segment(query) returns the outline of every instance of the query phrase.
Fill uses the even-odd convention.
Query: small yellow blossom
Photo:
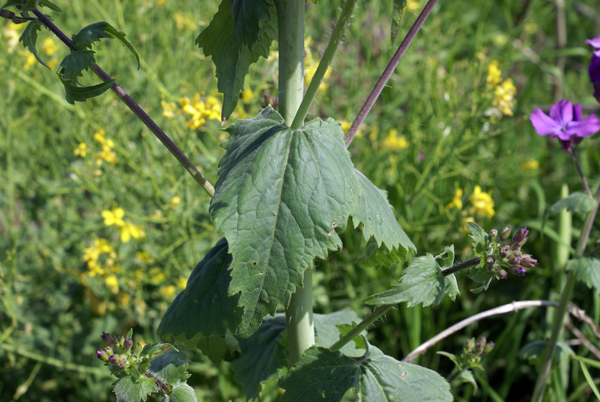
[[[166,0],[157,0],[156,5],[156,7],[161,7],[165,4]]]
[[[165,298],[170,299],[174,294],[176,289],[175,286],[171,285],[164,287],[162,287],[159,291],[159,293]]]
[[[184,112],[192,117],[185,126],[193,130],[198,129],[204,125],[206,121],[205,118],[216,120],[220,120],[222,106],[218,100],[218,99],[213,96],[206,96],[206,103],[201,99],[200,94],[196,93],[191,101],[186,97],[180,99],[180,104]]]
[[[463,219],[461,223],[461,227],[465,232],[468,230],[467,225],[467,223],[475,223],[475,219],[472,217],[467,217]]]
[[[196,27],[196,21],[193,19],[186,17],[182,12],[178,12],[174,15],[175,21],[175,25],[176,29],[180,31],[187,30],[194,30]]]
[[[119,291],[119,284],[118,279],[116,275],[110,275],[105,278],[105,283],[109,288],[113,294],[117,294]]]
[[[166,102],[163,100],[161,100],[161,105],[163,109],[163,116],[169,119],[174,119],[177,115],[177,104],[173,102]]]
[[[118,298],[119,304],[123,306],[127,306],[128,305],[130,300],[130,296],[128,293],[124,292],[120,292]]]
[[[112,147],[114,147],[114,143],[110,140],[106,140],[105,145],[102,146],[102,151],[95,154],[94,156],[99,166],[103,160],[113,165],[117,163],[117,157],[116,152],[112,151]]]
[[[516,88],[513,83],[511,79],[507,79],[495,88],[493,105],[501,111],[504,115],[511,116],[513,115],[512,109],[513,105],[514,96],[516,93]]]
[[[254,94],[252,90],[248,88],[242,92],[242,102],[247,104],[253,100]]]
[[[179,196],[175,196],[171,198],[170,203],[172,206],[176,206],[180,204],[181,202],[181,200]]]
[[[104,219],[104,223],[106,226],[110,226],[114,225],[120,227],[124,227],[125,223],[122,218],[124,217],[124,209],[120,208],[115,208],[111,211],[107,210],[102,210],[101,214]]]
[[[476,214],[482,216],[486,216],[490,218],[495,215],[494,207],[494,203],[492,199],[491,194],[482,192],[480,186],[476,185],[474,189],[473,194],[469,197],[470,201],[473,205],[469,212],[471,214]]]
[[[180,276],[178,279],[176,284],[179,289],[183,290],[186,288],[187,284],[187,279],[184,279],[186,278]]]
[[[125,243],[129,242],[132,237],[137,240],[145,237],[145,233],[141,227],[133,224],[128,220],[121,228],[121,235],[120,237],[122,242]]]
[[[521,170],[525,171],[530,170],[534,170],[539,168],[539,162],[536,160],[531,159],[533,160],[529,160],[521,164]]]
[[[24,70],[27,71],[33,66],[37,63],[37,59],[35,57],[31,52],[27,51],[18,52],[25,56],[26,60],[24,66]]]
[[[447,206],[448,209],[455,208],[459,209],[460,211],[463,207],[462,199],[463,193],[463,189],[459,188],[455,190],[455,192],[454,196],[452,200]]]
[[[501,71],[498,66],[498,61],[493,60],[488,66],[488,71],[486,79],[487,84],[489,87],[494,86],[498,84],[502,81],[501,75]]]
[[[153,261],[153,259],[151,255],[146,251],[141,251],[136,253],[136,257],[140,260],[141,263],[146,264],[151,264]]]
[[[54,70],[59,63],[60,62],[56,59],[51,59],[47,64],[50,69],[50,70]]]
[[[105,135],[105,131],[103,128],[99,128],[97,132],[93,134],[93,139],[100,143],[100,144],[104,144],[106,142]]]
[[[409,143],[404,135],[398,135],[397,129],[393,128],[389,130],[387,136],[383,142],[383,146],[393,151],[399,151],[405,149],[409,147]]]
[[[165,273],[161,272],[151,276],[150,281],[152,283],[156,285],[162,284],[165,281],[166,277]]]
[[[51,56],[55,54],[59,49],[59,47],[54,41],[51,37],[44,39],[40,47],[43,52],[48,56]]]
[[[73,151],[73,154],[77,156],[85,157],[87,153],[87,145],[84,143],[79,143],[78,147]]]
[[[413,12],[419,11],[421,7],[419,1],[415,0],[408,0],[407,5],[406,7],[408,11]]]

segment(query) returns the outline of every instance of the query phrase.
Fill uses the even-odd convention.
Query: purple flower
[[[597,37],[593,39],[589,39],[584,42],[589,45],[590,45],[595,48],[595,50],[594,55],[600,57],[600,36]]]
[[[541,109],[537,109],[531,114],[530,119],[538,135],[544,136],[552,134],[552,138],[558,137],[564,149],[570,151],[572,146],[580,142],[583,137],[586,137],[600,131],[600,120],[593,114],[582,120],[582,112],[580,104],[573,105],[569,100],[563,100],[553,105],[550,110],[550,116],[546,115]]]
[[[590,79],[594,87],[594,96],[600,103],[600,36],[593,39],[588,39],[585,43],[590,45],[595,48],[591,61],[590,65],[588,68]]]

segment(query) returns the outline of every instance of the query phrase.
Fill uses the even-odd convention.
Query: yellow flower
[[[98,266],[97,262],[101,254],[109,254],[112,258],[116,257],[114,249],[109,245],[107,239],[95,239],[90,247],[84,248],[84,254],[83,259],[87,264],[88,268],[94,271],[94,274],[90,276],[94,276],[98,273],[103,275],[103,270]]]
[[[165,3],[166,0],[157,0],[156,5],[156,7],[162,7]]]
[[[187,17],[182,13],[181,12],[177,12],[174,17],[175,17],[175,23],[176,29],[180,31],[185,30],[193,30],[196,28],[196,24],[195,20],[192,19]]]
[[[47,63],[48,67],[52,70],[54,70],[57,65],[59,64],[58,60],[54,59],[52,59]]]
[[[115,208],[111,211],[107,210],[102,210],[101,214],[104,219],[104,223],[106,226],[110,226],[114,225],[120,227],[124,227],[125,223],[122,218],[124,217],[124,209],[120,208]]]
[[[462,231],[466,231],[468,230],[467,225],[467,223],[475,223],[475,219],[472,217],[465,217],[461,223],[461,228],[464,230]]]
[[[488,71],[486,79],[487,84],[491,87],[492,86],[496,85],[502,81],[501,76],[501,71],[498,66],[498,61],[493,60],[488,66]]]
[[[534,170],[539,168],[539,162],[536,160],[531,159],[523,163],[522,162],[521,169],[524,171],[530,170]]]
[[[26,60],[24,66],[24,70],[26,71],[30,69],[31,67],[37,63],[37,59],[35,57],[31,52],[28,51],[19,52],[19,53],[25,56]]]
[[[175,196],[171,198],[170,202],[172,206],[176,206],[180,204],[181,202],[181,200],[179,196]]]
[[[463,206],[462,199],[463,193],[463,189],[459,188],[455,190],[455,192],[454,196],[452,200],[447,206],[448,209],[455,208],[461,210]]]
[[[153,259],[151,255],[146,251],[136,252],[136,256],[140,261],[141,263],[146,264],[151,264],[153,261]]]
[[[177,113],[177,107],[176,103],[172,102],[166,102],[163,100],[161,100],[161,105],[163,109],[163,116],[169,119],[173,119],[176,117]]]
[[[124,306],[128,305],[130,300],[130,296],[129,294],[124,292],[120,292],[118,297],[119,303],[120,305]]]
[[[113,294],[117,294],[119,291],[119,285],[117,276],[113,274],[114,275],[110,275],[105,278],[105,283],[109,288]]]
[[[102,144],[104,144],[106,141],[105,136],[105,132],[103,128],[99,128],[97,132],[93,134],[93,139]]]
[[[161,284],[165,281],[166,277],[166,275],[162,272],[160,272],[156,274],[152,276],[151,275],[150,282],[157,285]]]
[[[84,143],[79,143],[78,147],[73,151],[74,155],[78,156],[85,157],[87,153],[87,145]]]
[[[159,291],[159,292],[164,298],[169,299],[174,295],[176,289],[175,286],[171,285],[170,285],[166,287],[162,287]]]
[[[416,0],[408,0],[407,5],[406,7],[408,11],[413,12],[419,11],[421,7],[420,3]]]
[[[504,115],[511,116],[513,115],[512,109],[513,105],[514,96],[516,93],[516,89],[511,79],[507,79],[495,88],[493,105],[499,109]]]
[[[98,165],[105,161],[109,163],[114,165],[117,161],[117,157],[115,152],[111,150],[114,144],[111,140],[105,140],[104,144],[101,152],[95,154],[94,157],[97,161]]]
[[[176,284],[179,289],[183,290],[186,288],[187,284],[187,279],[184,279],[186,278],[180,276],[178,279]]]
[[[125,243],[129,242],[132,237],[137,240],[145,237],[145,233],[141,227],[133,224],[128,220],[121,228],[121,235],[120,237],[122,242]]]
[[[54,41],[51,37],[44,39],[40,47],[43,52],[48,56],[51,56],[55,54],[59,49],[59,47]]]
[[[247,103],[251,102],[254,96],[253,92],[252,90],[248,88],[242,92],[242,101],[243,103]]]
[[[409,143],[404,135],[397,135],[398,133],[397,129],[393,128],[389,130],[387,137],[386,137],[383,142],[384,147],[388,148],[393,151],[399,151],[405,149],[409,147]]]
[[[494,203],[491,197],[491,194],[482,192],[480,186],[476,185],[474,189],[473,194],[469,197],[470,201],[473,205],[469,212],[471,214],[476,214],[482,216],[486,216],[490,218],[495,215],[494,207]]]
[[[4,35],[7,40],[7,49],[9,54],[13,52],[19,43],[19,39],[20,35],[18,31],[26,24],[21,25],[10,22],[6,26],[4,30]]]

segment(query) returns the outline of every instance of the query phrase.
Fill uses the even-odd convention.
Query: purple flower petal
[[[574,105],[573,106],[573,121],[580,121],[582,118],[582,109],[580,104],[576,104]]]
[[[536,109],[530,116],[530,120],[533,125],[535,130],[538,134],[543,136],[560,132],[562,127],[553,119],[548,116],[540,109]],[[555,105],[554,104],[553,109]]]
[[[598,56],[594,55],[591,60],[591,64],[588,68],[590,79],[592,83],[600,83],[600,55]]]
[[[568,100],[563,99],[551,108],[550,115],[561,127],[565,127],[567,123],[573,121],[573,107],[572,103]]]
[[[585,43],[592,46],[596,49],[600,49],[600,36],[597,37],[593,39],[590,39],[586,40]]]
[[[600,131],[600,121],[597,116],[592,114],[588,116],[588,117],[581,121],[573,121],[568,124],[565,133],[569,133],[569,137],[571,136],[582,137],[586,137]]]

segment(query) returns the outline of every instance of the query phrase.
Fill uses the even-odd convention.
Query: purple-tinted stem
[[[455,265],[446,269],[442,270],[442,275],[447,276],[453,273],[469,267],[477,265],[481,262],[481,258],[477,257],[475,257]]]
[[[210,182],[206,179],[198,169],[177,146],[164,132],[145,112],[118,84],[114,83],[111,88],[117,95],[130,109],[150,130],[165,146],[186,169],[211,197],[214,195],[214,189]],[[73,51],[77,51],[72,42],[59,28],[42,13],[36,9],[33,12],[43,24]],[[96,64],[92,64],[90,68],[105,82],[113,79]]]
[[[350,144],[368,114],[400,61],[416,35],[422,26],[436,4],[438,0],[429,0],[425,7],[412,26],[405,37],[370,94],[352,124],[345,136],[345,143],[346,147]]]
[[[580,176],[587,193],[590,197],[594,197],[590,189],[583,173],[581,169],[580,165],[576,156],[576,151],[572,148],[569,152],[573,159],[578,172]]]

